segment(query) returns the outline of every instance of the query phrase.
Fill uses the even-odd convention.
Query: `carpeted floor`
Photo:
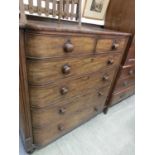
[[[134,142],[135,134],[134,136],[135,120],[135,111],[134,107],[135,101],[135,96],[132,96],[127,99],[116,105],[111,108],[110,109],[107,115],[101,114],[79,127],[74,130],[46,147],[40,150],[34,152],[33,155],[134,155]],[[24,150],[20,139],[19,149],[20,155],[27,155]]]

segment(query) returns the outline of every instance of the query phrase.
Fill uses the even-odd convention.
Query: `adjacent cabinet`
[[[26,25],[20,24],[20,121],[21,131],[26,150],[29,152],[42,147],[57,139],[81,124],[87,121],[91,118],[104,111],[108,107],[106,104],[109,93],[111,90],[117,74],[121,62],[129,41],[130,33],[124,33],[101,28],[96,26],[87,25],[83,24],[81,27],[71,22],[62,22],[60,26],[54,19],[52,22],[47,19],[42,20],[38,17],[29,17]]]
[[[135,90],[135,44],[134,37],[131,45],[127,53],[126,58],[124,61],[123,65],[121,65],[120,70],[119,68],[118,74],[116,78],[115,83],[110,100],[110,105],[113,105],[130,96],[134,94]]]
[[[130,96],[135,93],[135,0],[111,0],[108,7],[105,19],[105,28],[107,28],[118,31],[131,33],[131,35],[129,39],[128,45],[124,54],[123,57],[120,67],[111,90],[109,94],[109,97],[107,101],[107,104],[109,107],[118,103],[122,100]]]

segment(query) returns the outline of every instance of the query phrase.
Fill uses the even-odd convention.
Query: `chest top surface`
[[[80,26],[75,22],[61,21],[59,22],[58,20],[47,18],[43,18],[35,16],[27,16],[27,22],[25,23],[20,22],[19,24],[20,28],[21,28],[38,31],[52,32],[73,33],[78,33],[100,35],[109,35],[126,36],[130,36],[130,33],[119,32],[107,29],[104,29],[103,27],[95,25],[86,24],[82,24],[82,26]]]

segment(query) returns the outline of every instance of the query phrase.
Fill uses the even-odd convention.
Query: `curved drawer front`
[[[99,106],[101,105],[104,106],[108,91],[109,91],[109,87],[104,87],[106,88],[95,89],[97,90],[91,90],[88,92],[82,94],[81,96],[70,98],[67,100],[62,101],[58,101],[58,103],[57,105],[40,109],[36,109],[32,108],[32,120],[33,128],[44,128],[48,126],[49,125],[56,125],[59,121],[60,120],[65,122],[66,119],[73,116],[70,115],[74,115],[79,112],[92,106],[94,106],[94,111],[96,111],[103,110],[98,107]]]
[[[111,55],[101,55],[89,57],[83,58],[85,57],[80,58],[76,58],[60,60],[54,60],[48,61],[50,60],[38,61],[27,61],[28,80],[30,84],[35,85],[47,84],[48,83],[55,82],[55,80],[56,80],[68,77],[75,76],[88,73],[99,71],[99,70],[102,71],[106,68],[104,67],[111,67],[116,65],[119,63],[121,56],[120,54],[115,54]]]
[[[34,141],[34,142],[37,146],[41,146],[45,145],[59,137],[88,120],[99,113],[103,110],[104,106],[105,99],[101,97],[102,98],[100,101],[96,100],[95,103],[93,98],[90,99],[88,98],[92,96],[92,94],[91,94],[85,98],[79,98],[79,100],[76,100],[72,103],[75,105],[74,109],[72,105],[69,105],[67,108],[71,111],[68,113],[75,111],[74,114],[69,115],[64,117],[58,116],[57,109],[54,110],[56,110],[55,112],[49,110],[48,113],[50,113],[49,116],[53,112],[53,114],[51,115],[55,115],[55,116],[51,116],[55,118],[51,121],[50,125],[43,128],[37,128],[33,129]],[[38,118],[38,120],[39,120],[43,117],[38,115],[40,114],[33,114],[34,117],[36,117],[35,124]],[[81,107],[77,105],[79,104],[83,104],[83,107],[84,108],[79,108]],[[47,113],[48,119],[49,117]],[[95,97],[94,94],[93,97]],[[101,103],[102,100],[102,105]],[[86,104],[86,107],[84,107],[85,106]],[[46,121],[45,118],[44,120]],[[66,112],[67,114],[67,111]],[[55,120],[56,119],[58,120]]]
[[[30,97],[30,102],[32,107],[44,107],[48,105],[53,104],[58,100],[63,100],[78,95],[82,93],[85,93],[88,89],[100,87],[110,85],[111,82],[113,78],[115,71],[115,69],[111,70],[109,70],[102,72],[104,73],[89,74],[85,76],[74,79],[70,79],[60,81],[56,83],[55,82],[55,86],[50,85],[43,87],[29,87]]]
[[[97,53],[100,53],[110,51],[114,51],[121,50],[122,53],[125,48],[127,43],[127,39],[124,38],[118,39],[119,38],[115,39],[109,39],[105,38],[107,39],[99,39],[97,43],[96,50]]]
[[[43,129],[33,130],[33,132],[34,144],[38,147],[46,145],[52,141],[56,140],[58,138],[67,133],[81,124],[87,121],[91,118],[98,114],[98,112],[94,111],[94,107],[90,107],[89,109],[85,109],[77,114],[73,115],[70,118],[66,119],[65,123],[60,121],[59,122],[56,126],[51,126],[47,128],[42,130]]]
[[[95,45],[95,39],[91,37],[75,36],[65,36],[67,35],[61,36],[43,35],[31,34],[27,34],[27,44],[26,55],[29,57],[39,57],[37,58],[46,57],[61,57],[73,55],[78,54],[89,54],[93,53]]]

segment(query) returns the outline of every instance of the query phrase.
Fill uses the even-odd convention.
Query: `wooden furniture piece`
[[[76,23],[63,21],[61,24],[54,20],[45,18],[30,16],[26,16],[27,22],[20,22],[20,129],[26,151],[31,152],[48,144],[80,125],[104,110],[106,107],[105,103],[110,90],[116,75],[125,50],[127,46],[130,35],[129,33],[123,33],[100,28],[100,27],[83,24],[80,28]]]
[[[108,7],[106,16],[105,21],[105,28],[107,28],[123,32],[127,32],[132,34],[129,39],[128,45],[127,47],[124,55],[117,75],[114,83],[109,94],[109,98],[108,98],[106,103],[107,107],[109,107],[117,103],[133,94],[134,94],[135,90],[135,44],[135,36],[134,38],[135,30],[135,1],[133,0],[111,0]]]
[[[24,3],[26,2],[23,0],[18,1],[20,2],[20,14],[22,22],[26,22],[26,14],[36,15],[48,17],[58,18],[60,22],[60,19],[64,19],[77,21],[79,24],[80,26],[81,24],[81,4],[82,0],[35,0],[28,0],[28,3]],[[34,3],[37,1],[37,4]]]

